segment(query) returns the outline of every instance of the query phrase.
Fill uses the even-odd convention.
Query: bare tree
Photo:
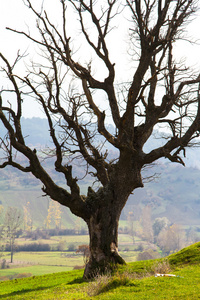
[[[155,219],[153,224],[152,227],[154,236],[154,240],[155,244],[157,242],[157,238],[159,234],[162,230],[167,228],[170,224],[170,221],[165,217],[161,217],[163,218],[157,218]]]
[[[4,152],[4,160],[1,164],[1,169],[10,165],[24,172],[30,172],[42,182],[44,193],[61,204],[70,208],[71,212],[87,222],[90,238],[90,258],[86,266],[84,277],[90,277],[96,270],[104,270],[110,264],[124,263],[118,252],[118,223],[121,212],[130,194],[135,189],[143,186],[141,172],[142,168],[163,157],[173,162],[184,164],[181,154],[185,154],[185,150],[199,134],[200,126],[200,100],[199,87],[200,77],[176,61],[174,55],[174,46],[179,39],[184,38],[184,27],[196,11],[197,1],[187,0],[149,0],[126,1],[108,0],[103,2],[90,0],[61,0],[62,12],[62,28],[52,23],[47,12],[42,9],[39,13],[34,7],[31,0],[24,0],[28,8],[36,17],[40,38],[35,37],[28,31],[11,30],[25,36],[42,50],[43,59],[42,64],[32,63],[27,76],[21,78],[15,74],[15,66],[21,57],[19,54],[14,64],[9,63],[3,54],[0,54],[1,59],[4,64],[2,68],[12,86],[10,90],[11,97],[16,96],[16,110],[13,105],[5,105],[9,92],[9,87],[1,90],[0,107],[0,119],[8,134],[1,138],[1,148]],[[43,165],[38,152],[27,145],[21,127],[23,100],[29,96],[34,98],[42,107],[48,121],[50,136],[54,147],[47,155],[54,156],[54,169],[66,178],[66,189],[57,185]],[[128,25],[132,47],[135,52],[131,59],[137,62],[127,83],[116,85],[115,79],[116,63],[112,59],[109,44],[109,36],[122,9],[126,10],[126,15],[131,17]],[[68,19],[66,15],[70,6],[77,13],[84,42],[92,51],[92,60],[87,58],[82,52],[73,51],[73,40],[82,44],[83,39],[75,35],[72,40],[68,35]],[[88,187],[87,195],[81,195],[78,180],[73,174],[72,159],[86,162],[86,170],[100,183],[96,188]],[[159,125],[165,125],[165,143],[147,153],[142,148]],[[110,160],[108,144],[117,150],[118,156]],[[101,76],[95,76],[95,67],[97,62],[103,65]],[[112,120],[115,130],[111,132],[106,122],[109,115]],[[26,159],[27,165],[20,163],[17,153],[21,153]],[[74,85],[68,80],[72,76]]]
[[[13,207],[8,207],[5,213],[4,226],[4,230],[5,238],[8,239],[10,248],[11,260],[11,264],[13,261],[13,256],[14,252],[15,240],[17,236],[17,232],[22,224],[23,221],[21,213],[17,208]]]
[[[2,253],[4,249],[3,239],[4,233],[3,218],[3,207],[4,206],[0,205],[0,258],[1,260]]]
[[[32,231],[33,223],[32,217],[31,214],[30,203],[29,200],[26,204],[26,205],[23,206],[23,219],[24,227],[24,231],[30,232]]]
[[[135,237],[134,222],[134,215],[132,211],[130,213],[129,211],[127,218],[128,224],[128,228],[129,234],[131,237],[133,241],[133,245],[135,241]]]
[[[183,248],[185,245],[185,235],[184,231],[179,225],[175,224],[173,224],[167,228],[163,228],[159,234],[158,237],[158,243],[159,247],[163,250],[163,252],[167,255],[171,253],[176,252]]]
[[[142,221],[141,219],[143,234],[144,241],[145,240],[152,243],[153,241],[153,237],[152,220],[151,206],[147,205],[143,208],[142,213]]]
[[[89,246],[86,244],[82,244],[84,245],[79,245],[77,250],[76,253],[82,253],[83,255],[83,260],[85,265],[88,263],[90,255]]]

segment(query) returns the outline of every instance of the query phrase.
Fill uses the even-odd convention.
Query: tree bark
[[[118,252],[118,228],[119,220],[123,207],[124,207],[131,192],[138,187],[142,187],[141,170],[140,162],[138,157],[134,157],[130,151],[122,151],[118,162],[109,173],[110,182],[107,186],[101,187],[96,193],[90,188],[88,189],[87,202],[90,208],[90,217],[86,220],[85,220],[88,226],[90,238],[90,257],[85,269],[84,276],[86,278],[94,277],[96,275],[113,269],[118,264],[125,264],[125,262]]]
[[[106,205],[105,207],[99,207],[94,214],[93,214],[88,222],[89,233],[90,237],[90,257],[85,269],[84,276],[86,278],[90,278],[95,276],[100,273],[104,273],[111,270],[118,264],[125,264],[125,262],[118,252],[118,228],[119,216],[118,209],[110,205]]]

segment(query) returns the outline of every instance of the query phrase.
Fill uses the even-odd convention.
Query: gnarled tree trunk
[[[117,211],[116,213],[115,207],[109,206],[99,207],[96,211],[91,217],[88,223],[89,232],[90,238],[90,256],[89,261],[86,266],[84,274],[84,277],[88,278],[93,277],[99,273],[104,272],[111,269],[114,265],[119,264],[125,264],[125,262],[118,252],[118,229],[119,215]]]
[[[131,191],[136,188],[142,186],[140,172],[140,168],[135,168],[134,174],[130,172],[125,173],[118,163],[112,177],[112,183],[107,186],[100,188],[98,192],[89,191],[87,201],[91,203],[91,211],[90,218],[86,221],[88,226],[90,239],[90,257],[85,269],[84,276],[86,278],[94,277],[96,275],[113,269],[118,264],[125,264],[124,259],[118,254],[118,225],[121,212],[126,203]],[[127,163],[132,168],[130,161],[127,154],[126,160],[123,160],[123,164]]]

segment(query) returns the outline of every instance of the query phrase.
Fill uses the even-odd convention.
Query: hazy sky
[[[20,30],[28,30],[28,27],[32,28],[34,34],[36,34],[35,27],[35,23],[31,13],[24,5],[22,0],[0,0],[0,50],[11,62],[16,56],[17,50],[21,49],[22,53],[26,50],[32,53],[36,52],[36,47],[24,37],[16,34],[5,29],[6,26]],[[116,63],[116,67],[119,74],[119,80],[127,74],[129,66],[124,64],[125,60],[123,60],[128,49],[127,37],[128,29],[125,28],[125,21],[116,23],[116,28],[112,36],[112,40],[110,40],[111,60]],[[196,67],[200,67],[200,43],[195,45],[181,41],[177,50],[177,55],[179,58],[186,57],[189,64],[191,64]],[[59,24],[60,14],[59,15],[60,0],[46,0],[49,10],[50,16],[52,18]],[[188,33],[189,36],[193,36],[193,40],[200,39],[200,17],[197,17],[192,23],[187,26]],[[25,117],[42,116],[41,112],[37,109],[35,105],[31,104],[25,105]],[[73,31],[77,30],[74,24],[69,27],[69,33],[73,38]],[[74,22],[77,17],[74,13],[68,16],[70,22]],[[41,3],[41,0],[33,1],[34,4]],[[23,68],[23,64],[19,67]],[[121,67],[125,65],[125,68]]]
[[[17,51],[20,49],[22,54],[25,50],[26,51],[36,58],[38,49],[36,45],[35,45],[23,36],[12,32],[6,29],[6,27],[10,27],[10,28],[28,32],[30,28],[33,37],[38,34],[33,16],[29,9],[23,4],[23,0],[0,0],[0,41],[1,39],[0,50],[11,62],[15,60]],[[125,23],[120,23],[118,19],[115,30],[114,29],[111,36],[110,34],[109,44],[111,52],[111,62],[116,63],[116,67],[120,72],[116,72],[121,75],[119,77],[123,78],[123,72],[126,72],[129,67],[128,63],[124,64],[124,59],[126,56],[127,50],[128,44],[126,43],[128,30],[125,26]],[[77,14],[71,11],[67,16],[67,20],[70,25],[67,28],[67,33],[71,38],[75,49],[80,50],[81,55],[77,53],[77,60],[81,57],[81,63],[86,63],[91,58],[88,52],[85,48],[78,49],[80,48],[82,45],[79,35],[79,23],[77,22]],[[45,0],[44,5],[45,9],[47,6],[48,13],[53,23],[57,25],[62,23],[60,22],[62,15],[60,12],[61,6],[59,0],[49,1],[50,0]],[[41,111],[36,108],[36,105],[28,103],[28,105],[24,100],[24,109],[26,117],[38,116],[42,116]],[[104,71],[103,67],[97,64],[95,71],[96,71],[95,76],[102,77],[103,81],[107,74],[104,77]],[[19,71],[22,71],[24,67],[22,60],[18,65]],[[34,5],[43,2],[40,0],[36,1],[33,1]],[[121,73],[121,68],[122,65],[126,66]],[[122,56],[118,54],[122,52]]]

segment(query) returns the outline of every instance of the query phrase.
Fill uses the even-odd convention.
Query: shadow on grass
[[[22,296],[29,293],[34,292],[39,292],[45,290],[54,288],[59,286],[64,283],[59,282],[59,283],[52,285],[52,284],[44,286],[40,286],[33,288],[34,287],[26,288],[25,288],[21,290],[15,291],[1,295],[0,294],[0,299],[9,298],[22,295]],[[84,277],[79,277],[77,278],[76,278],[71,281],[70,282],[66,281],[66,285],[80,284],[85,282],[87,281],[82,278]]]
[[[138,286],[138,283],[129,281],[128,279],[127,282],[123,282],[125,281],[118,279],[116,279],[110,282],[105,286],[101,289],[101,293],[103,293],[117,288],[123,286],[135,287]]]
[[[115,278],[116,279],[100,277],[95,281],[90,283],[88,287],[87,293],[90,297],[95,296],[114,290],[119,287],[138,287],[139,283],[140,282],[134,282],[128,279],[123,278],[125,279]]]
[[[78,278],[76,278],[73,280],[69,282],[67,282],[68,285],[79,284],[86,282],[89,282],[87,280],[82,277]]]
[[[20,291],[16,291],[6,294],[0,296],[1,300],[2,299],[9,297],[12,297],[25,294],[28,293],[36,291],[40,291],[53,287],[51,286],[48,286],[44,287],[40,287],[32,289],[30,288],[31,289],[26,288],[28,289],[24,289]],[[54,287],[57,286],[56,284]]]

